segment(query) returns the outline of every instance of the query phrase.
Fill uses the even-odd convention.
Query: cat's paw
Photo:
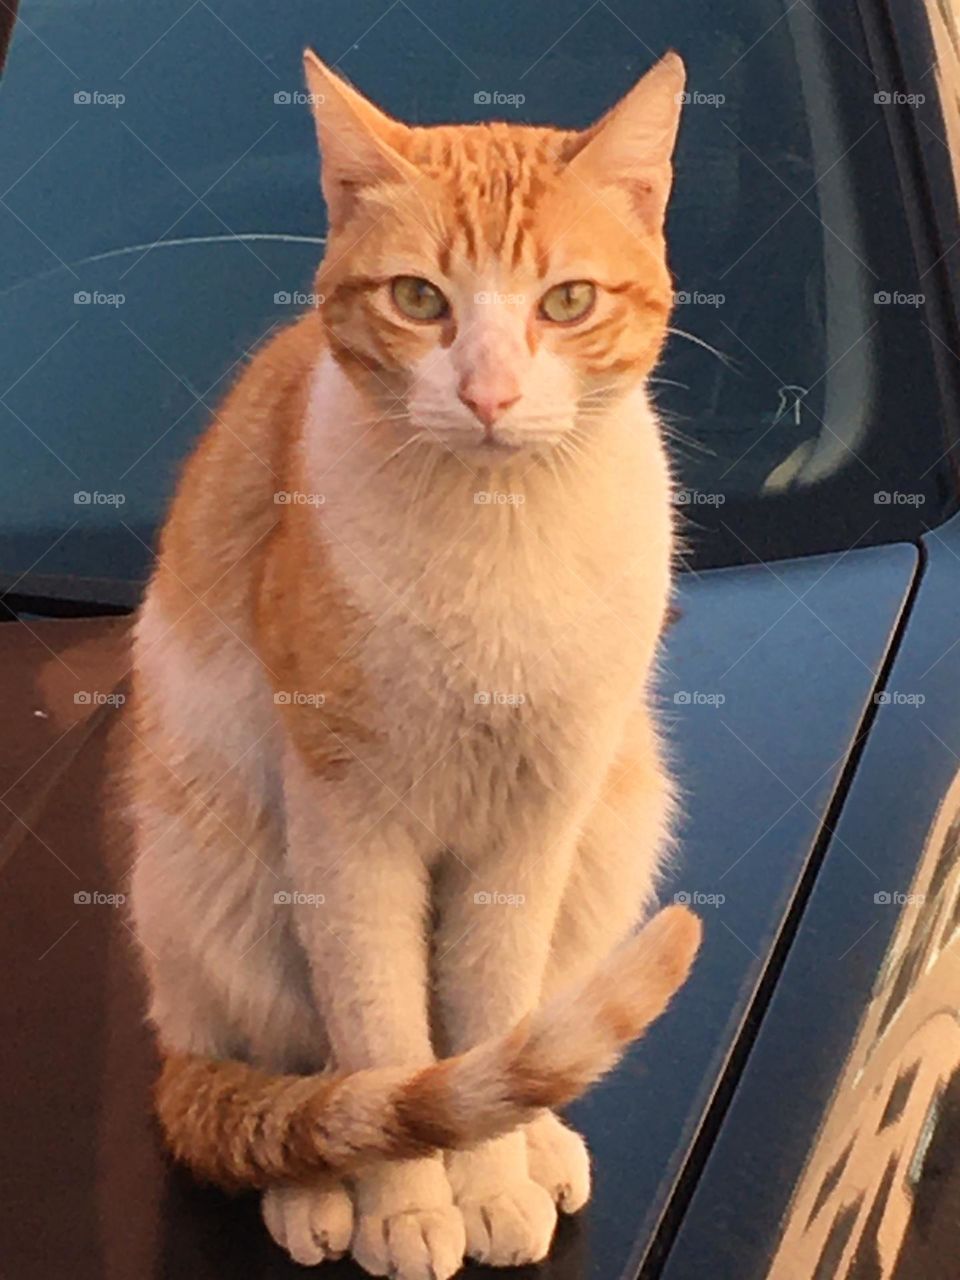
[[[517,1266],[541,1261],[548,1253],[557,1221],[556,1209],[549,1193],[528,1175],[523,1132],[487,1143],[470,1151],[448,1153],[448,1168],[456,1202],[463,1215],[466,1237],[466,1253],[473,1260],[495,1266]]]
[[[263,1192],[261,1207],[264,1223],[275,1242],[289,1253],[293,1260],[305,1266],[314,1266],[326,1260],[341,1258],[349,1248],[353,1229],[353,1205],[348,1191],[341,1182],[331,1179],[309,1185],[288,1185],[272,1187]]]
[[[449,1280],[462,1266],[465,1249],[464,1220],[454,1201],[441,1158],[378,1165],[358,1176],[356,1187],[358,1217],[352,1244],[353,1257],[366,1271],[375,1276],[389,1276],[394,1280]]]
[[[585,1143],[581,1136],[565,1125],[551,1112],[547,1112],[526,1126],[529,1177],[549,1192],[560,1212],[571,1214],[578,1212],[589,1200],[591,1189],[590,1157]]]
[[[549,1251],[557,1220],[555,1207],[548,1193],[530,1179],[518,1181],[495,1191],[466,1195],[457,1202],[463,1216],[466,1235],[466,1252],[469,1257],[479,1262],[494,1266],[518,1266],[542,1261]]]

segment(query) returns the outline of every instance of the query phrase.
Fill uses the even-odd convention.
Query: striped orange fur
[[[167,1056],[156,1089],[157,1112],[171,1151],[200,1178],[229,1190],[287,1180],[307,1180],[321,1171],[348,1173],[376,1158],[409,1159],[442,1148],[468,1147],[532,1119],[538,1109],[564,1107],[615,1065],[623,1050],[661,1014],[687,976],[700,943],[700,922],[686,907],[667,907],[584,983],[560,994],[504,1036],[412,1074],[396,1068],[315,1077],[271,1075],[248,1065],[173,1053]]]

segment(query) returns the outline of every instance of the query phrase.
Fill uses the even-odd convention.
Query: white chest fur
[[[642,686],[651,665],[669,591],[670,537],[669,479],[655,419],[642,392],[622,403],[608,422],[594,424],[592,446],[561,466],[519,455],[494,466],[470,465],[429,441],[385,461],[400,442],[388,420],[375,425],[345,376],[326,357],[315,372],[304,438],[303,481],[318,497],[315,516],[335,573],[354,605],[373,623],[356,654],[376,695],[392,742],[409,750],[427,735],[431,751],[444,750],[475,717],[536,726],[536,718],[621,698]]]

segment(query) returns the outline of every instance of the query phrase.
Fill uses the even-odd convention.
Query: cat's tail
[[[272,1076],[244,1063],[173,1053],[166,1057],[155,1095],[157,1112],[171,1151],[202,1179],[230,1189],[306,1179],[324,1171],[344,1173],[371,1159],[419,1157],[441,1148],[460,1148],[504,1133],[533,1118],[541,1108],[557,1108],[573,1100],[617,1063],[626,1046],[662,1013],[687,976],[701,941],[701,921],[684,907],[672,906],[658,913],[641,932],[618,948],[593,975],[548,1001],[507,1034],[422,1069],[371,1069],[345,1075]]]

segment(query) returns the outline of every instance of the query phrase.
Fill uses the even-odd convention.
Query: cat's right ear
[[[418,181],[418,171],[401,154],[408,127],[389,117],[322,62],[311,49],[304,52],[305,72],[321,155],[323,192],[332,226],[340,225],[347,219],[359,191],[382,182]]]
[[[666,55],[596,124],[581,134],[568,166],[585,184],[598,188],[606,184],[618,185],[628,194],[635,216],[648,231],[658,232],[662,229],[672,182],[672,160],[685,93],[685,67],[679,56],[672,52]]]

